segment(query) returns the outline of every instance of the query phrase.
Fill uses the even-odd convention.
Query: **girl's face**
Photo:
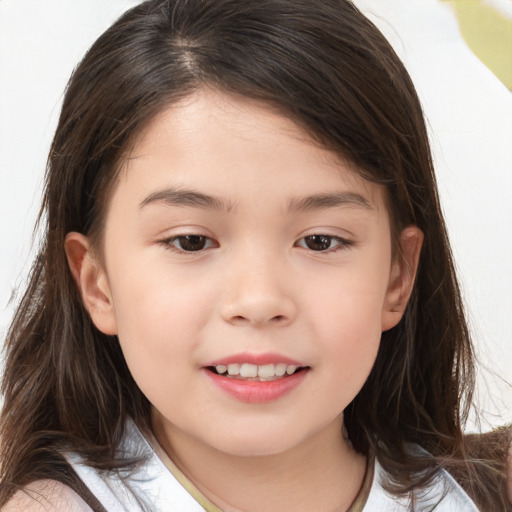
[[[383,187],[363,180],[331,152],[320,148],[295,124],[258,103],[206,90],[166,110],[150,124],[128,158],[112,194],[107,213],[101,266],[94,258],[84,237],[75,233],[68,235],[67,250],[86,304],[98,329],[117,335],[132,376],[154,407],[155,418],[172,442],[173,436],[231,454],[244,455],[278,454],[298,446],[320,433],[341,430],[342,412],[362,387],[374,363],[382,331],[396,325],[403,311],[415,273],[402,272],[392,259],[390,228]],[[410,227],[401,235],[404,252],[414,269],[422,233]]]

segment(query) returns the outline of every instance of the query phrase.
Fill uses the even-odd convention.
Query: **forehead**
[[[212,90],[202,90],[163,110],[142,131],[121,169],[119,182],[146,191],[160,183],[176,187],[207,188],[210,193],[221,196],[233,194],[247,197],[279,190],[293,197],[308,194],[320,194],[332,189],[351,190],[363,195],[378,208],[383,206],[383,188],[362,178],[356,171],[355,166],[341,156],[322,147],[294,122],[261,102]]]

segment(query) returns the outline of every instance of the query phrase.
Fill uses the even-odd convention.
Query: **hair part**
[[[400,325],[383,333],[379,354],[369,379],[345,412],[346,427],[355,449],[364,454],[375,454],[392,479],[388,486],[397,493],[415,489],[431,479],[441,465],[456,474],[470,474],[468,489],[486,511],[501,503],[499,468],[483,456],[478,463],[469,451],[461,433],[472,398],[474,381],[473,354],[439,201],[421,106],[407,72],[383,36],[348,0],[324,0],[314,4],[309,0],[150,0],[128,11],[96,41],[74,73],[68,85],[56,134],[50,151],[40,221],[46,225],[45,240],[31,273],[29,284],[7,335],[5,375],[2,388],[5,398],[0,428],[3,441],[0,451],[0,507],[16,487],[41,478],[65,479],[58,469],[63,450],[77,451],[93,467],[112,470],[133,462],[117,459],[116,450],[128,415],[142,428],[150,427],[150,405],[130,375],[116,337],[106,336],[96,329],[84,307],[69,270],[64,249],[65,235],[73,230],[89,236],[99,254],[108,200],[120,169],[144,129],[158,113],[206,86],[257,100],[296,122],[317,142],[352,163],[361,177],[386,186],[394,241],[406,225],[417,225],[425,234],[416,285]],[[420,443],[432,456],[410,454],[409,443]]]

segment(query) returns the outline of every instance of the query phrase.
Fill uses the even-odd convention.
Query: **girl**
[[[213,511],[443,511],[506,510],[503,461],[509,440],[505,432],[483,445],[463,439],[462,428],[472,396],[473,356],[435,185],[421,108],[406,71],[377,29],[347,1],[225,0],[150,0],[128,12],[94,44],[70,81],[50,155],[41,221],[46,223],[46,238],[8,336],[3,395],[0,504],[4,510]]]

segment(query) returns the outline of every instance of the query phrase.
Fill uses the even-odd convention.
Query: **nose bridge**
[[[296,312],[296,304],[290,286],[290,277],[282,260],[284,256],[268,247],[259,247],[255,244],[247,244],[233,253],[224,283],[225,287],[224,294],[225,298],[222,313],[225,320],[231,322],[261,325],[272,323],[286,324],[294,320]]]

